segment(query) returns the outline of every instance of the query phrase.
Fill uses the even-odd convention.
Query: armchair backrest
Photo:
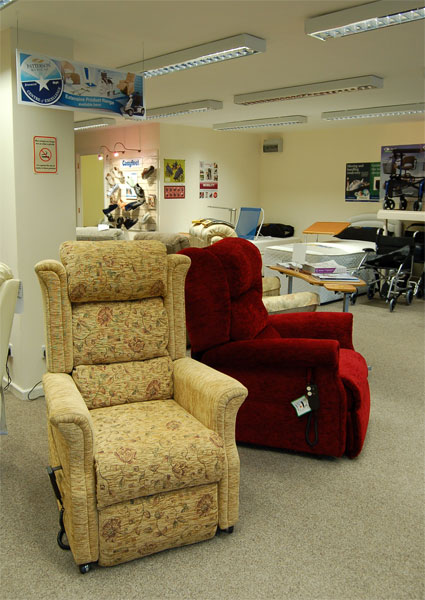
[[[60,261],[43,261],[35,266],[41,284],[44,302],[48,371],[71,374],[89,408],[154,399],[170,398],[172,394],[172,360],[185,356],[184,280],[190,262],[186,257],[166,254],[165,246],[158,241],[114,241],[92,242],[64,242],[60,249]]]
[[[239,238],[227,238],[205,248],[186,248],[179,253],[190,257],[191,265],[186,280],[186,303],[187,325],[193,353],[197,353],[230,341],[254,339],[267,327],[268,315],[262,300],[261,255],[256,246],[249,241]]]
[[[5,264],[0,262],[0,378],[3,378],[6,368],[6,364],[8,355],[9,343],[19,286],[19,280],[13,278],[12,270]]]

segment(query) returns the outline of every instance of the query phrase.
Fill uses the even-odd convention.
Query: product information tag
[[[304,396],[301,397],[291,402],[295,409],[298,417],[308,413],[312,410],[309,404],[309,403],[308,399]]]

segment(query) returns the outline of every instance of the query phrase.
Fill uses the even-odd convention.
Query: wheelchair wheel
[[[410,305],[412,303],[414,295],[413,290],[411,287],[406,293],[406,301],[407,305]]]
[[[396,300],[397,299],[393,298],[390,300],[389,307],[390,312],[393,312],[396,304]]]
[[[406,210],[407,206],[407,201],[405,197],[403,196],[400,197],[399,209],[402,210]]]
[[[385,209],[389,209],[391,210],[395,208],[395,201],[390,198],[386,198],[388,199],[385,199],[383,207]]]

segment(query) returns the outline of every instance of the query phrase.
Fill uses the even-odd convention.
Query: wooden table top
[[[316,234],[337,235],[351,224],[348,222],[315,222],[302,232],[304,234]]]
[[[345,293],[349,293],[354,292],[357,287],[361,287],[366,285],[366,282],[360,279],[355,282],[340,281],[336,280],[330,281],[324,281],[317,278],[312,274],[302,271],[298,271],[294,269],[290,269],[276,265],[277,266],[268,266],[268,268],[275,270],[284,274],[290,276],[302,279],[312,285],[320,285],[331,291],[339,291]]]

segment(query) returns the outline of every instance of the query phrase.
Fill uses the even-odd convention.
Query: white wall
[[[297,235],[301,235],[302,230],[317,221],[343,221],[353,215],[364,213],[376,213],[381,204],[376,202],[345,202],[345,175],[346,163],[357,162],[380,162],[382,145],[425,143],[424,121],[374,125],[366,124],[362,125],[358,124],[311,131],[292,130],[283,134],[283,152],[274,154],[262,154],[258,167],[261,173],[260,191],[260,202],[265,211],[265,221],[278,222],[294,226]]]
[[[186,182],[185,199],[165,199],[161,197],[160,210],[160,231],[165,232],[187,232],[192,220],[197,218],[212,217],[229,220],[230,213],[226,210],[215,210],[208,208],[209,205],[226,207],[259,206],[260,186],[259,160],[260,156],[260,139],[258,135],[249,133],[219,132],[208,129],[162,124],[160,131],[160,149],[161,167],[163,159],[186,159]],[[199,161],[217,162],[219,175],[218,188],[218,200],[199,199]]]
[[[2,111],[1,120],[7,135],[4,145],[9,150],[3,154],[8,156],[2,166],[2,182],[7,194],[1,194],[7,205],[3,206],[1,224],[2,251],[1,260],[11,265],[16,277],[22,280],[24,292],[24,313],[15,315],[11,339],[14,355],[10,363],[13,390],[23,397],[40,380],[45,368],[41,347],[45,344],[44,337],[42,303],[40,289],[34,270],[35,263],[46,258],[58,259],[60,242],[69,239],[75,239],[75,187],[73,112],[17,105],[15,55],[17,38],[15,29],[2,33],[1,80]],[[19,49],[43,53],[49,56],[59,56],[72,57],[73,41],[51,36],[46,36],[19,30]],[[54,174],[35,174],[33,166],[33,138],[37,135],[57,137],[58,159],[58,172]]]

